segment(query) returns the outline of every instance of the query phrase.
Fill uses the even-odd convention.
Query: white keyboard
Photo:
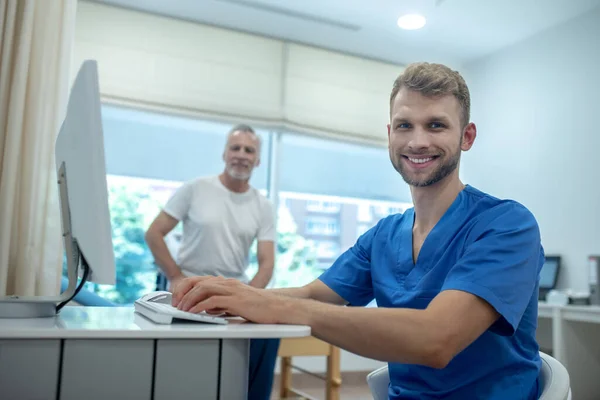
[[[213,315],[206,313],[192,313],[179,310],[171,305],[161,303],[136,300],[134,304],[135,310],[154,322],[160,324],[171,324],[174,318],[175,319],[194,321],[207,323],[222,324],[227,324],[228,320],[217,315]]]

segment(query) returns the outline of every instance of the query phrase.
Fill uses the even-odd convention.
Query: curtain
[[[66,109],[69,86],[69,69],[75,32],[76,0],[1,0],[0,5],[0,295],[55,295],[59,293],[63,254],[60,213],[54,155],[55,140]]]

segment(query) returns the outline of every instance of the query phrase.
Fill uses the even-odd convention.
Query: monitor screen
[[[559,265],[560,261],[558,257],[546,257],[545,262],[541,270],[540,275],[540,282],[539,287],[545,289],[552,289],[555,287],[558,273]]]

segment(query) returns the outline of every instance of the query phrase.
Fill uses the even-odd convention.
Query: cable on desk
[[[56,311],[57,313],[68,303],[76,297],[83,287],[86,282],[88,278],[89,272],[89,265],[87,261],[81,252],[79,252],[79,261],[84,271],[82,278],[77,287],[74,293],[71,297],[64,301],[60,303],[56,306]]]

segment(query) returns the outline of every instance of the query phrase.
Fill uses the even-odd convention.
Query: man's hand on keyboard
[[[173,293],[175,290],[175,289],[186,277],[184,274],[180,273],[180,274],[174,277],[170,280],[169,290]]]
[[[286,299],[262,289],[253,288],[234,279],[227,279],[220,277],[193,277],[185,279],[178,284],[173,293],[173,306],[181,310],[196,313],[200,312],[217,313],[223,313],[239,316],[253,322],[270,324],[283,322],[283,303]]]
[[[211,276],[197,276],[185,278],[179,281],[176,287],[173,288],[172,293],[172,305],[177,308],[179,304],[184,296],[195,287],[195,285],[199,283],[204,282],[211,280],[223,280],[226,278]]]

